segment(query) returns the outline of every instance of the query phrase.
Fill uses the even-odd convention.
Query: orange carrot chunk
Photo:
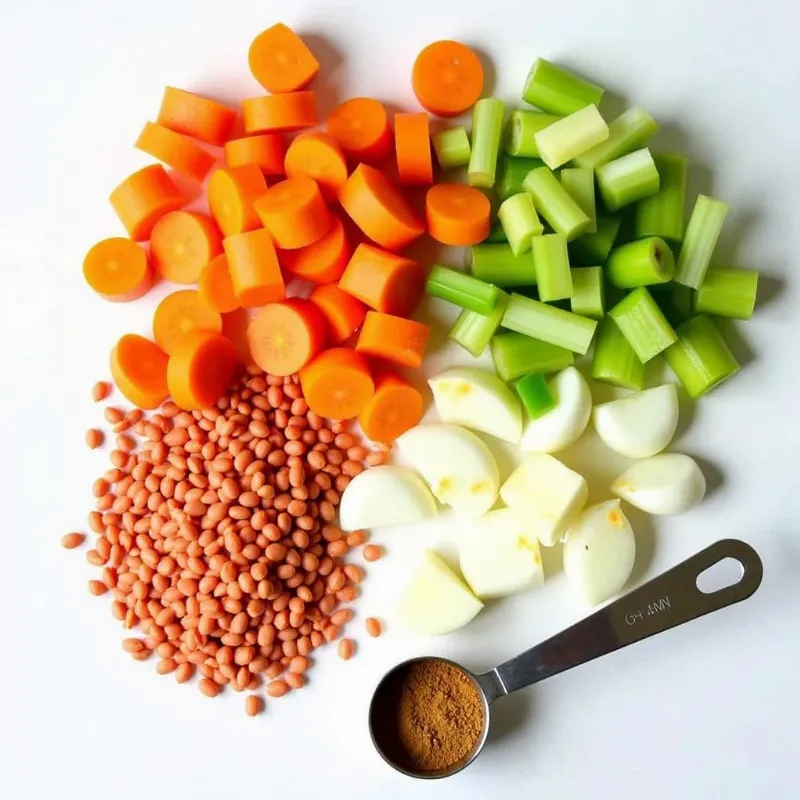
[[[111,204],[133,241],[145,241],[149,239],[154,225],[165,214],[183,206],[186,200],[162,166],[159,164],[146,167],[132,174],[114,189],[109,198]]]
[[[208,307],[221,314],[227,313],[239,308],[239,303],[235,295],[226,255],[222,253],[211,260],[200,274],[198,287],[201,299]]]
[[[277,303],[269,304],[257,312],[248,327],[248,341],[253,360],[268,374],[285,377],[299,371],[324,347],[326,335],[326,322],[320,310],[307,299],[293,298]]]
[[[266,176],[282,175],[284,171],[284,161],[286,150],[286,144],[281,134],[263,134],[235,139],[226,142],[224,149],[225,162],[228,167],[236,167],[254,163]]]
[[[369,244],[361,243],[355,250],[339,282],[339,287],[375,310],[400,316],[407,316],[413,313],[423,294],[425,283],[424,270],[416,262],[401,256],[391,253]]]
[[[316,242],[329,230],[331,217],[318,186],[311,178],[288,178],[269,189],[256,200],[255,208],[265,228],[269,231],[278,247],[282,249],[292,249],[301,248]]]
[[[282,23],[278,23],[258,35],[251,44],[249,52],[249,66],[254,77],[266,90],[273,94],[297,91],[307,85],[315,76],[319,68],[318,62],[308,47],[294,31]]]
[[[412,88],[420,104],[429,112],[444,117],[456,116],[468,110],[479,98],[483,89],[483,69],[478,56],[469,48],[459,42],[444,40],[432,43],[422,50],[415,61],[412,72]]]
[[[227,258],[235,296],[240,305],[246,308],[256,307],[285,299],[285,287],[273,241],[268,231],[262,228],[242,234],[226,237],[223,244]]]
[[[142,296],[152,287],[154,278],[145,250],[129,239],[118,237],[101,240],[91,248],[84,259],[83,268],[85,280],[92,289],[105,299],[114,302],[127,302]]]
[[[166,296],[157,306],[153,319],[153,337],[160,348],[169,355],[173,352],[178,342],[188,333],[198,330],[220,333],[222,328],[221,315],[204,303],[198,291],[190,289],[178,291]]]
[[[351,218],[368,237],[380,245],[390,250],[398,250],[404,248],[420,236],[424,231],[424,226],[395,185],[379,171],[368,165],[362,163],[354,171],[341,189],[339,198],[342,206]]]
[[[204,267],[223,250],[220,233],[212,218],[198,212],[172,211],[161,218],[153,228],[150,244],[153,265],[157,272],[164,278],[178,284],[191,284],[197,282]]]
[[[367,312],[367,308],[362,302],[333,284],[327,284],[315,288],[308,298],[322,313],[326,320],[328,327],[328,337],[331,342],[338,344],[349,338],[362,324]]]
[[[286,177],[309,177],[317,182],[325,199],[330,202],[337,199],[339,191],[347,179],[347,165],[341,149],[329,135],[318,132],[310,132],[299,135],[287,149],[284,165]]]
[[[237,114],[236,110],[205,97],[173,87],[166,87],[157,119],[158,123],[176,132],[187,135],[209,144],[222,147],[228,139],[236,122]]]
[[[222,232],[224,237],[253,230],[262,226],[254,207],[255,200],[267,191],[267,183],[261,170],[254,163],[242,166],[216,170],[209,181],[208,190],[208,199],[210,212]]]
[[[478,189],[460,184],[445,183],[434,186],[426,193],[426,219],[429,236],[444,244],[458,246],[470,246],[483,241],[490,233],[491,204],[485,194]]]
[[[382,359],[401,366],[416,368],[420,367],[430,331],[429,326],[415,321],[379,312],[371,311],[367,314],[356,345],[356,350],[366,355]]]
[[[247,331],[250,320],[249,314],[247,309],[240,307],[232,311],[222,314],[222,334],[231,341],[237,353],[238,358],[245,367],[256,366],[249,349],[249,344],[247,340]]]
[[[211,408],[230,385],[238,362],[238,356],[232,343],[225,337],[217,333],[196,330],[186,334],[176,345],[169,359],[167,369],[167,381],[170,395],[176,404],[184,410],[194,410]]]
[[[394,115],[395,143],[398,172],[400,183],[406,185],[430,185],[433,181],[433,169],[429,120],[426,112],[417,113],[398,113]]]
[[[179,173],[201,183],[215,162],[214,157],[191,139],[160,124],[147,122],[135,144],[137,148],[159,160]]]
[[[350,258],[351,251],[342,222],[335,214],[331,214],[329,228],[326,234],[312,244],[299,249],[282,251],[280,259],[284,268],[297,277],[319,284],[334,283],[339,280]]]
[[[350,419],[358,416],[370,400],[374,392],[374,385],[367,360],[359,353],[347,348],[333,348],[321,353],[300,371],[300,377],[303,394],[311,410],[323,417],[340,420]]]
[[[382,104],[375,99],[361,97],[349,99],[337,106],[330,114],[327,124],[327,132],[346,155],[354,161],[380,164],[388,158],[392,145],[392,133],[387,112]]]
[[[300,91],[291,93],[257,97],[244,100],[242,104],[245,130],[247,134],[258,133],[275,133],[295,131],[307,127],[314,127],[317,123],[316,100],[314,91]]]
[[[135,334],[126,334],[120,338],[112,351],[110,362],[111,373],[114,381],[123,396],[135,406],[144,409],[157,408],[169,395],[167,383],[167,369],[168,357],[154,342]]]
[[[423,414],[423,399],[421,393],[405,379],[393,372],[387,370],[377,373],[374,379],[375,392],[372,398],[359,416],[359,423],[365,435],[373,441],[390,443],[405,432],[419,423]]]

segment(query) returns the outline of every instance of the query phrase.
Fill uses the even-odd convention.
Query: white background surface
[[[564,0],[560,2],[343,2],[335,0],[264,2],[0,0],[0,72],[3,82],[2,146],[5,156],[0,207],[3,481],[0,686],[0,798],[306,798],[522,798],[796,798],[796,761],[800,748],[797,667],[800,656],[800,491],[798,403],[800,200],[797,142],[800,69],[792,2],[736,0]],[[174,84],[232,101],[260,92],[247,70],[246,50],[254,34],[280,19],[309,34],[324,58],[324,81],[340,97],[366,93],[414,109],[408,76],[415,53],[433,39],[455,37],[481,48],[496,67],[498,96],[516,99],[531,61],[540,54],[574,67],[629,101],[642,102],[664,125],[661,148],[678,147],[693,159],[693,184],[731,203],[718,261],[763,270],[766,301],[750,324],[738,326],[737,352],[747,362],[740,375],[686,414],[675,448],[702,458],[716,487],[705,503],[686,517],[650,525],[635,515],[640,547],[635,579],[650,577],[723,535],[745,538],[761,552],[765,567],[764,585],[751,600],[501,701],[488,750],[469,770],[442,783],[415,783],[390,771],[372,751],[366,727],[367,702],[379,675],[401,658],[427,652],[449,655],[475,668],[487,668],[572,623],[585,612],[570,600],[554,556],[546,560],[552,575],[542,592],[492,606],[463,632],[443,640],[417,641],[390,625],[385,638],[367,641],[358,622],[359,656],[345,665],[332,652],[321,654],[309,687],[250,720],[242,712],[243,698],[230,692],[213,702],[123,654],[107,598],[90,598],[85,585],[92,572],[81,552],[67,553],[58,546],[63,532],[81,527],[91,504],[90,485],[105,460],[83,446],[84,430],[100,421],[100,409],[89,402],[89,386],[106,375],[108,350],[119,333],[148,330],[153,297],[125,306],[104,304],[86,289],[79,271],[84,252],[93,241],[122,231],[105,199],[113,185],[148,159],[130,147],[144,121],[155,117],[164,84]],[[358,610],[387,616],[408,554],[452,536],[457,527],[444,521],[424,531],[397,531],[382,537],[392,556],[372,568]],[[618,464],[601,460],[591,466],[595,499]],[[568,455],[570,463],[586,466],[585,451]],[[439,350],[433,368],[450,358]]]

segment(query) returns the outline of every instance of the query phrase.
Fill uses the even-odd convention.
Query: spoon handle
[[[619,649],[750,597],[760,585],[763,573],[762,562],[753,548],[739,540],[725,539],[717,542],[633,591],[572,626],[499,666],[486,675],[482,684],[491,688],[490,699],[515,691]],[[735,559],[743,569],[738,582],[707,594],[698,588],[697,579],[705,570],[727,558]]]

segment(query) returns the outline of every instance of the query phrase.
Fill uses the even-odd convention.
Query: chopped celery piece
[[[434,265],[431,270],[428,278],[426,291],[429,296],[437,297],[458,306],[472,310],[480,314],[488,315],[495,309],[500,292],[496,286],[484,282],[472,276],[444,266]]]
[[[688,167],[688,160],[680,155],[657,154],[652,156],[660,176],[660,187],[657,193],[641,200],[637,205],[635,219],[635,238],[656,236],[677,244],[683,239]]]
[[[676,334],[645,287],[639,287],[630,293],[612,308],[609,313],[641,361],[645,364],[676,341]]]
[[[521,158],[506,156],[500,161],[498,178],[494,186],[501,201],[525,191],[523,185],[524,180],[530,171],[543,166],[543,162],[536,158]]]
[[[492,226],[490,233],[485,242],[490,243],[507,243],[507,238],[503,229],[502,225],[499,220],[496,220]]]
[[[536,273],[539,296],[543,302],[550,302],[572,298],[573,289],[568,254],[566,237],[560,234],[550,234],[537,237],[533,239],[532,249],[534,268]]]
[[[539,131],[558,121],[562,117],[542,112],[527,110],[516,110],[511,113],[507,124],[504,145],[505,153],[511,156],[522,157],[538,157],[539,153],[535,138],[535,134]]]
[[[699,195],[686,229],[676,268],[675,281],[697,290],[701,286],[729,208],[728,204],[704,195]]]
[[[670,283],[653,285],[648,288],[653,298],[670,324],[674,328],[694,316],[694,308],[696,292],[688,287],[670,281]]]
[[[512,294],[505,314],[501,323],[503,327],[584,355],[590,346],[597,323],[595,321],[517,294]]]
[[[513,287],[532,286],[536,284],[536,274],[532,255],[529,251],[515,256],[509,245],[500,244],[481,244],[468,249],[465,264],[475,278],[500,287]]]
[[[599,167],[596,172],[597,181],[606,209],[612,212],[638,201],[657,192],[659,188],[659,173],[648,148],[642,148]]]
[[[592,170],[580,168],[570,168],[561,170],[560,177],[562,186],[590,219],[590,224],[583,233],[595,233],[597,230],[594,174]]]
[[[640,391],[645,387],[646,368],[611,317],[607,316],[600,322],[595,340],[591,372],[591,377],[596,380],[629,389]]]
[[[514,255],[521,255],[531,249],[531,242],[534,237],[541,237],[543,226],[535,210],[532,198],[526,191],[510,197],[503,202],[498,210],[498,217],[503,227],[508,241]]]
[[[549,373],[558,371],[574,364],[574,355],[570,350],[518,333],[505,333],[493,336],[490,343],[491,354],[495,369],[500,378],[507,382],[515,380],[531,372]]]
[[[541,416],[555,406],[555,399],[550,391],[544,374],[540,372],[533,372],[516,381],[514,386],[530,418],[535,419]]]
[[[674,260],[672,252],[666,242],[656,237],[651,237],[629,243],[613,249],[606,263],[606,276],[611,284],[619,288],[633,288],[641,286],[671,282],[674,272]]]
[[[433,136],[433,144],[438,162],[442,169],[450,169],[465,166],[469,163],[471,151],[469,139],[465,128],[461,126],[441,131]]]
[[[482,315],[468,309],[463,309],[448,333],[448,337],[477,358],[482,354],[499,327],[509,300],[509,295],[501,290],[494,310],[488,315]]]
[[[541,167],[531,171],[524,180],[523,188],[532,195],[536,209],[557,233],[564,234],[569,242],[575,239],[589,227],[591,220],[563,187],[552,171],[546,167]]]
[[[483,98],[477,101],[473,109],[472,124],[472,144],[468,170],[468,182],[470,186],[491,187],[495,182],[495,173],[502,132],[503,118],[505,105],[501,100],[494,98]]]
[[[751,318],[755,306],[758,284],[758,274],[756,270],[722,268],[711,267],[707,270],[703,283],[697,292],[695,309],[698,313],[744,320]]]
[[[576,157],[574,161],[578,166],[594,170],[603,165],[645,145],[659,131],[659,126],[646,110],[640,107],[635,107],[628,110],[608,124],[608,138],[590,150]]]
[[[597,231],[593,233],[585,233],[572,242],[569,247],[571,260],[583,265],[605,264],[618,235],[622,222],[622,217],[618,215],[607,215],[599,214],[597,218]]]
[[[573,292],[570,302],[572,312],[584,316],[595,319],[602,319],[605,312],[605,294],[603,278],[603,268],[598,266],[592,267],[580,267],[571,269]]]
[[[696,398],[705,394],[738,371],[740,366],[728,347],[719,331],[707,315],[695,316],[677,327],[678,341],[666,350],[664,358],[691,398]]]
[[[568,115],[588,105],[598,105],[604,93],[604,89],[542,58],[538,58],[534,63],[527,77],[522,97],[525,102],[551,114]]]
[[[608,138],[608,126],[595,105],[589,105],[578,110],[536,133],[535,138],[540,157],[549,168],[555,170]]]

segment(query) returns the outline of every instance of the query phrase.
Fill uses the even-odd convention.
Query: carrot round
[[[262,228],[242,234],[226,237],[223,244],[233,285],[234,294],[239,304],[247,309],[282,300],[285,296],[285,288],[274,244],[268,231]]]
[[[339,280],[346,267],[351,254],[351,249],[342,222],[335,214],[330,214],[330,226],[326,234],[307,247],[293,250],[284,250],[281,254],[281,261],[284,269],[296,276],[318,284],[334,283]]]
[[[200,330],[221,333],[222,323],[220,314],[205,304],[199,292],[192,289],[178,291],[164,297],[155,310],[153,321],[153,337],[160,348],[169,355],[173,352],[178,341],[189,332]]]
[[[134,145],[179,173],[201,183],[215,162],[214,157],[191,139],[160,124],[147,122]]]
[[[120,338],[111,353],[110,366],[112,376],[115,384],[126,399],[139,408],[148,409],[156,408],[168,397],[167,374],[168,357],[154,342],[135,334],[126,334]]]
[[[222,333],[233,345],[240,361],[245,367],[256,366],[249,349],[249,344],[247,340],[247,331],[251,317],[247,309],[240,307],[232,311],[222,314]]]
[[[314,78],[319,68],[318,62],[308,47],[294,31],[282,23],[278,23],[258,35],[252,42],[249,52],[249,66],[254,77],[268,92],[275,93],[293,92],[304,87]]]
[[[198,212],[172,211],[161,218],[153,228],[150,244],[153,266],[160,275],[166,279],[179,284],[191,284],[197,281],[202,270],[210,261],[222,251],[221,235],[212,218]]]
[[[324,347],[326,335],[326,322],[320,310],[307,299],[293,298],[279,303],[271,303],[258,311],[248,326],[248,343],[254,361],[268,374],[285,377],[299,371]]]
[[[222,253],[211,260],[201,272],[198,283],[198,289],[202,300],[208,307],[221,314],[227,313],[239,308],[239,303],[236,297],[226,255]]]
[[[355,250],[339,282],[339,287],[375,310],[401,316],[408,316],[413,312],[420,300],[424,290],[425,278],[424,270],[415,262],[407,258],[391,253],[369,244],[361,243]]]
[[[341,149],[329,135],[319,132],[310,132],[299,135],[288,148],[284,163],[286,177],[308,177],[317,181],[324,198],[329,202],[337,199],[339,191],[347,179],[347,165]]]
[[[316,242],[329,230],[331,217],[316,181],[309,178],[288,178],[269,189],[256,200],[255,208],[265,228],[269,231],[278,247],[282,249],[292,249],[301,248]]]
[[[359,416],[359,423],[365,435],[373,441],[391,443],[402,434],[419,423],[423,414],[423,399],[421,393],[406,380],[397,374],[388,370],[378,373],[374,378],[375,392],[372,398]]]
[[[344,291],[334,284],[329,284],[315,287],[308,299],[321,311],[328,325],[328,337],[331,342],[338,344],[349,338],[362,324],[366,315],[367,308],[361,301]]]
[[[222,146],[228,140],[236,122],[237,114],[236,110],[205,97],[173,87],[166,87],[157,119],[158,123],[176,132],[190,136],[211,145]]]
[[[132,239],[136,241],[145,241],[149,239],[154,225],[164,214],[182,207],[186,200],[162,166],[159,164],[146,167],[132,174],[116,187],[110,194],[109,201]]]
[[[314,91],[299,91],[290,93],[256,97],[244,100],[242,104],[245,130],[248,134],[255,133],[271,133],[288,132],[315,126],[317,122],[316,100]]]
[[[430,331],[429,326],[415,321],[371,310],[367,314],[356,345],[356,350],[366,355],[382,359],[401,366],[416,368],[420,367]]]
[[[84,259],[83,268],[85,280],[92,289],[108,301],[125,302],[136,299],[146,293],[153,284],[154,276],[144,249],[130,239],[116,237],[100,241],[91,248]]]
[[[340,191],[339,199],[342,206],[350,217],[367,236],[380,245],[390,250],[400,250],[419,237],[424,231],[424,226],[396,186],[382,173],[367,164],[361,164],[352,173]]]
[[[238,167],[247,164],[255,164],[266,176],[282,175],[284,171],[284,161],[286,150],[286,144],[281,134],[260,134],[231,140],[225,143],[224,150],[225,162],[228,167]]]
[[[357,417],[368,403],[374,392],[374,385],[367,360],[359,353],[347,348],[333,348],[321,353],[300,371],[300,377],[303,394],[311,410],[323,417],[341,420]]]
[[[349,99],[337,106],[330,114],[327,124],[327,132],[346,155],[355,161],[378,164],[386,160],[391,151],[392,135],[388,115],[383,105],[375,99],[361,97]]]
[[[395,143],[399,181],[405,185],[430,185],[433,181],[433,167],[431,151],[430,128],[428,114],[424,112],[417,113],[396,113],[394,117]]]
[[[254,206],[255,200],[267,191],[267,183],[261,170],[254,163],[242,166],[216,170],[209,181],[208,190],[208,199],[210,212],[225,237],[262,227]]]
[[[483,87],[483,69],[478,56],[469,48],[459,42],[443,40],[432,43],[422,50],[415,61],[412,72],[412,87],[415,95],[422,106],[431,113],[445,117],[456,116],[468,110],[480,97]]]
[[[207,331],[192,331],[180,339],[169,358],[167,369],[167,382],[172,399],[183,410],[198,410],[212,407],[229,386],[235,372],[238,361],[236,350],[231,342],[220,334]]]
[[[431,237],[443,244],[457,246],[468,246],[480,243],[490,234],[491,203],[485,194],[478,189],[460,184],[444,183],[435,186],[428,190],[425,203],[428,232]]]

